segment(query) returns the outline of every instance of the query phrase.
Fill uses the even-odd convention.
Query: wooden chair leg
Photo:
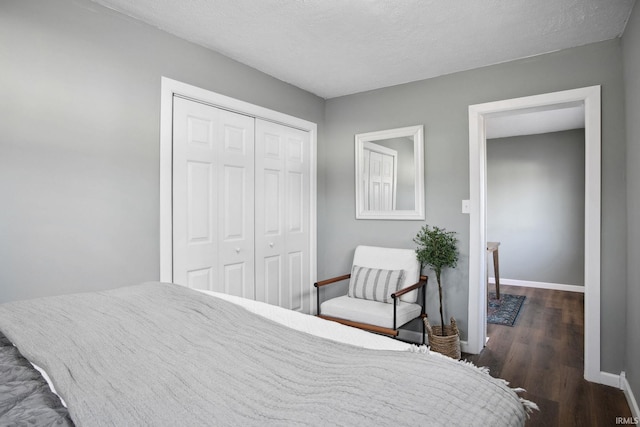
[[[496,297],[499,301],[500,297],[500,289],[499,268],[499,252],[497,248],[493,252],[494,273],[495,275]]]

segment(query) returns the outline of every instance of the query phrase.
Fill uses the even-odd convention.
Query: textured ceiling
[[[621,35],[635,0],[289,0],[93,0],[99,3],[216,51],[268,74],[325,98],[330,98],[442,75],[614,38]]]

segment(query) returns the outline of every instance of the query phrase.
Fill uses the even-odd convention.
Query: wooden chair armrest
[[[344,275],[316,282],[314,285],[317,288],[330,284],[342,281],[350,278],[352,274],[347,274],[345,275]]]
[[[374,332],[392,336],[393,337],[397,337],[399,332],[397,330],[364,323],[360,322],[351,321],[344,319],[321,315],[317,316],[319,317],[328,320],[340,323],[345,325],[362,329]]]
[[[414,290],[418,289],[426,285],[429,277],[421,275],[420,277],[420,281],[417,283],[406,288],[400,290],[392,294],[391,297],[394,299]]]

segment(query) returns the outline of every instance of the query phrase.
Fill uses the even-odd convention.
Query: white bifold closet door
[[[255,225],[256,237],[256,299],[261,301],[295,310],[309,312],[308,289],[310,275],[309,266],[309,257],[310,197],[308,189],[310,164],[309,155],[309,133],[263,120],[256,119],[256,221]]]
[[[249,298],[255,298],[254,269],[254,118],[179,98],[174,98],[173,188],[173,246],[174,282],[193,288],[212,290]]]
[[[177,97],[174,101],[173,136],[173,282],[193,288],[211,290],[263,301],[291,309],[309,312],[309,213],[309,136],[306,132]]]

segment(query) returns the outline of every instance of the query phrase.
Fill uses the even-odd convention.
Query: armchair
[[[422,304],[417,303],[419,289],[426,286],[428,277],[420,275],[420,266],[414,250],[363,246],[358,246],[355,251],[352,268],[352,273],[320,281],[314,284],[317,289],[317,316],[347,325],[397,338],[400,327],[416,318],[425,318],[426,288],[422,293]],[[320,303],[320,288],[349,279],[349,293]],[[421,343],[425,342],[424,322],[421,322],[423,326]],[[389,284],[388,292],[384,294],[384,288]]]

